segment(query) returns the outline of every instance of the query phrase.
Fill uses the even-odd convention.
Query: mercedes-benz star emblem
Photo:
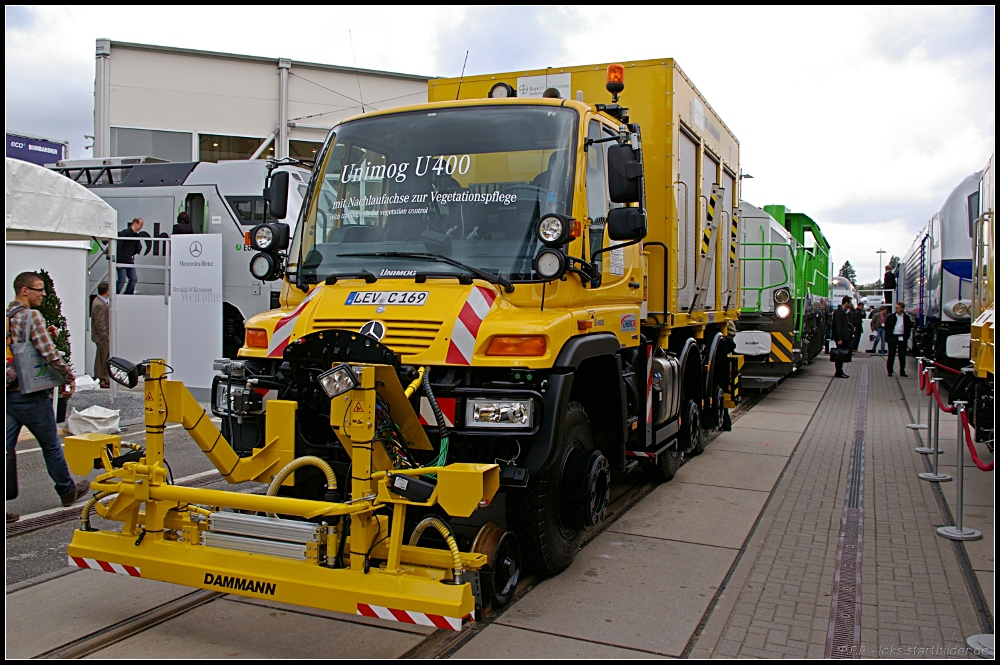
[[[362,326],[359,332],[376,340],[379,341],[384,337],[386,331],[384,324],[379,321],[369,321]]]
[[[189,248],[189,252],[191,256],[197,258],[202,254],[203,250],[202,244],[198,241],[195,241],[190,244]]]

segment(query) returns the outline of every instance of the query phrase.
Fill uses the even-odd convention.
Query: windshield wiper
[[[442,262],[462,269],[486,281],[502,286],[507,293],[513,292],[514,288],[512,283],[503,277],[467,265],[448,257],[437,254],[401,252],[372,252],[368,253],[356,253],[338,254],[337,257],[348,258],[364,258],[375,257],[398,258],[434,261]]]
[[[340,279],[364,279],[365,282],[369,284],[376,282],[378,278],[371,272],[364,270],[356,273],[345,273],[329,275],[325,280],[325,285],[333,285]]]

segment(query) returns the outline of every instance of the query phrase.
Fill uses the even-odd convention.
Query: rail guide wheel
[[[486,555],[491,579],[486,585],[491,594],[493,609],[503,608],[512,600],[521,577],[522,566],[520,546],[515,534],[505,530],[494,522],[488,522],[481,527],[472,544],[470,551]]]

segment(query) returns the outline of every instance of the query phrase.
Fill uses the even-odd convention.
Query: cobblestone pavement
[[[849,367],[850,380],[834,380],[801,439],[720,599],[689,653],[693,657],[826,657],[838,541],[857,406],[862,363],[870,363],[866,428],[867,435],[861,575],[861,637],[858,655],[899,657],[928,656],[962,653],[967,635],[983,632],[952,543],[937,536],[934,527],[944,523],[930,484],[916,478],[924,469],[922,460],[911,451],[919,442],[905,425],[911,420],[895,379],[888,379],[881,358],[859,359]]]

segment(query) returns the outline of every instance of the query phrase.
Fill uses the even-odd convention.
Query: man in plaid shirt
[[[22,427],[27,427],[41,448],[48,472],[55,484],[55,489],[60,497],[62,505],[68,507],[89,493],[89,482],[75,483],[68,468],[58,436],[50,390],[22,394],[18,387],[16,375],[8,362],[6,374],[6,450],[8,467],[16,464],[15,446]],[[54,345],[51,335],[55,333],[54,327],[46,328],[45,321],[37,309],[45,294],[44,283],[38,273],[26,272],[18,275],[14,281],[15,300],[9,303],[6,313],[11,344],[20,342],[26,322],[31,342],[52,367],[61,373],[67,382],[63,389],[63,396],[71,396],[75,388],[75,379],[72,368],[68,365]],[[6,512],[6,521],[10,523],[19,519],[17,514]],[[7,487],[7,499],[16,497],[16,488]]]

